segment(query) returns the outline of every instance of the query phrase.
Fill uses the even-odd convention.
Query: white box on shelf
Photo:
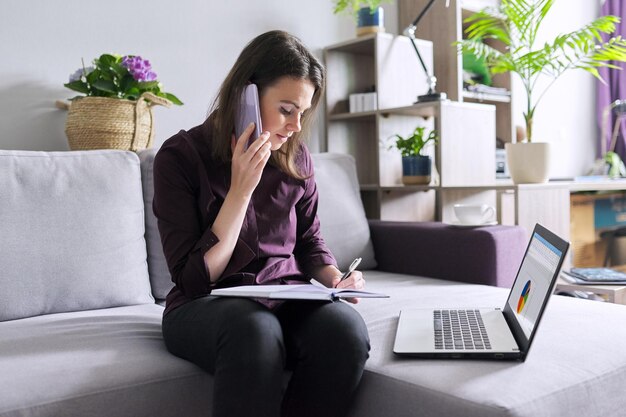
[[[377,102],[377,93],[375,92],[369,92],[371,93],[366,93],[359,95],[362,96],[362,111],[374,111],[378,109]]]
[[[371,92],[369,93],[357,93],[349,95],[349,112],[352,113],[357,112],[374,111],[378,109],[377,102],[377,92]]]
[[[350,113],[359,112],[361,111],[361,104],[360,95],[358,94],[350,94],[349,97],[349,111]]]

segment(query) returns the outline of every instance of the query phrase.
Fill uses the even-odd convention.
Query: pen
[[[350,265],[348,269],[343,275],[340,280],[339,283],[346,279],[358,266],[360,263],[362,259],[362,258],[358,257],[360,258],[356,258]]]

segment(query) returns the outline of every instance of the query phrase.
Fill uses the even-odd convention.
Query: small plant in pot
[[[354,16],[357,22],[357,36],[361,36],[373,33],[385,32],[384,23],[384,10],[380,5],[384,2],[389,2],[392,0],[333,0],[334,6],[333,12],[336,14],[343,13],[350,14]]]
[[[467,39],[458,43],[460,51],[471,53],[480,59],[484,59],[493,74],[509,72],[517,74],[523,85],[527,96],[524,118],[526,123],[527,143],[515,144],[507,144],[507,158],[513,181],[517,183],[540,183],[548,180],[549,143],[533,143],[533,123],[537,107],[546,92],[558,78],[571,69],[583,69],[599,79],[598,67],[616,68],[613,61],[626,61],[626,41],[619,36],[603,41],[600,34],[612,34],[620,18],[613,16],[603,16],[575,31],[557,36],[551,41],[538,45],[536,41],[544,19],[554,4],[554,0],[501,0],[498,8],[487,8],[469,17],[466,22],[470,24],[466,31]],[[506,47],[502,52],[482,41],[496,40]],[[537,83],[541,77],[552,81],[546,86]]]
[[[82,94],[71,99],[71,104],[61,101],[56,102],[58,107],[69,110],[65,129],[70,149],[75,150],[110,149],[118,149],[136,151],[150,147],[154,136],[154,128],[152,106],[161,105],[168,107],[172,104],[180,105],[184,104],[174,95],[164,91],[149,61],[137,55],[124,55],[103,54],[92,61],[93,67],[84,65],[73,73],[65,87]]]
[[[397,134],[391,137],[395,137],[395,144],[390,147],[398,149],[401,153],[403,174],[402,181],[405,185],[420,185],[429,184],[431,180],[432,164],[431,156],[421,154],[429,143],[435,144],[438,140],[437,132],[434,129],[427,133],[427,128],[422,126],[417,126],[410,136],[403,137]]]

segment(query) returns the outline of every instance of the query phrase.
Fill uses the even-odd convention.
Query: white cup
[[[493,219],[495,215],[495,210],[492,206],[485,204],[454,204],[454,212],[460,223],[465,224],[483,224]]]

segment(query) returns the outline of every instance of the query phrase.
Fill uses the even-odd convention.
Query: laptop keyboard
[[[435,310],[433,314],[434,324],[435,349],[456,350],[488,350],[492,348],[479,310]]]

